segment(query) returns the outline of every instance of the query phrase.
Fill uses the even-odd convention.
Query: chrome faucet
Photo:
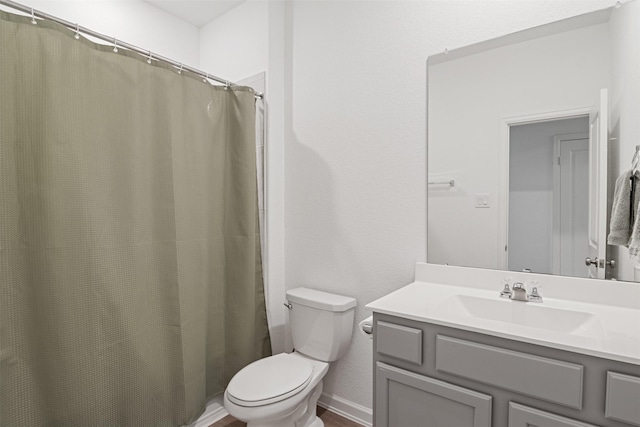
[[[522,282],[517,282],[513,284],[512,290],[512,294],[510,298],[511,300],[528,302],[529,300],[529,296],[527,295],[527,291],[525,286]]]
[[[514,301],[532,302],[539,303],[543,301],[542,297],[539,293],[537,287],[537,282],[531,282],[532,287],[532,291],[528,295],[526,288],[524,284],[520,282],[515,282],[510,290],[508,282],[505,284],[504,289],[500,292],[500,297],[504,298],[508,298]]]

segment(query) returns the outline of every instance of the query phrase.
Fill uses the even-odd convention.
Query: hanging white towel
[[[635,215],[637,203],[632,204],[631,198],[632,196],[632,182],[631,178],[634,171],[629,170],[620,175],[616,181],[610,221],[610,231],[607,240],[607,244],[629,247],[636,215]]]
[[[607,244],[624,246],[628,248],[631,257],[640,257],[640,205],[639,201],[640,197],[640,172],[632,170],[623,173],[616,181],[614,196],[611,214],[610,231],[607,240]]]
[[[635,183],[635,201],[634,208],[635,220],[632,226],[630,241],[629,246],[629,253],[631,257],[640,257],[640,212],[637,210],[640,208],[640,204],[638,202],[638,193],[640,193],[640,189],[638,189],[638,175],[634,175]]]

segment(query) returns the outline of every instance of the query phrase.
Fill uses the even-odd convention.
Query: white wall
[[[357,321],[369,314],[363,305],[412,281],[415,261],[426,260],[426,122],[426,57],[446,49],[464,45],[566,17],[612,5],[614,1],[470,1],[292,2],[287,13],[286,58],[286,82],[285,203],[286,287],[306,286],[357,297]],[[325,382],[325,392],[371,409],[372,371],[371,341],[355,333],[351,349],[345,357],[333,364]]]
[[[554,148],[554,136],[558,135],[583,132],[588,135],[589,127],[588,117],[576,118],[512,126],[510,130],[509,163],[509,251],[508,262],[510,271],[521,271],[526,268],[536,273],[553,273],[553,238],[553,202],[555,153]],[[588,244],[585,237],[584,250],[586,254]],[[583,194],[587,194],[586,181]]]
[[[640,38],[640,2],[625,3],[620,9],[614,9],[610,22],[610,26],[612,57],[612,81],[610,95],[610,117],[611,137],[617,139],[610,141],[611,176],[616,176],[628,168],[636,146],[640,144],[640,68],[640,52],[637,48],[637,43]],[[624,247],[614,246],[609,248],[612,253],[612,257],[618,263],[617,270],[617,278],[621,280],[634,280],[634,267],[638,262],[629,258],[628,250]],[[608,193],[613,194],[613,186]]]
[[[268,30],[269,26],[268,13],[269,4],[265,1],[248,0],[230,11],[200,28],[200,64],[203,70],[210,70],[221,77],[232,81],[236,81],[267,70],[268,64],[269,45]]]
[[[194,67],[198,67],[198,29],[194,26],[183,21],[141,0],[35,0],[31,1],[21,1],[21,3],[38,10],[80,25],[106,35],[112,36],[123,41]],[[16,13],[11,8],[4,9]]]
[[[594,103],[601,88],[609,87],[609,37],[607,24],[599,24],[499,48],[441,63],[429,67],[429,112],[430,116],[429,143],[429,174],[453,172],[457,185],[453,191],[433,193],[429,200],[429,261],[435,263],[492,268],[499,268],[499,251],[507,243],[498,239],[504,225],[500,223],[500,120],[510,117],[589,107]],[[477,193],[490,195],[491,207],[487,209],[475,209],[475,197]],[[464,245],[464,241],[480,243]]]

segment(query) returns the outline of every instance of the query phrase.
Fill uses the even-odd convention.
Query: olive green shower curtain
[[[243,366],[270,353],[263,288],[257,207],[254,124],[254,95],[250,88],[216,88],[196,77],[128,52],[74,38],[74,32],[50,22],[29,23],[29,19],[0,11],[0,426],[122,427],[180,426],[198,418],[208,397],[222,391],[233,374]]]

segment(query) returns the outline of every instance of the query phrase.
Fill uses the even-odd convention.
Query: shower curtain
[[[192,75],[125,50],[95,44],[58,25],[0,12],[0,426],[120,427],[181,426],[198,418],[208,397],[221,392],[234,373],[247,364],[270,353],[262,278],[256,185],[254,99],[252,89],[215,87]]]

